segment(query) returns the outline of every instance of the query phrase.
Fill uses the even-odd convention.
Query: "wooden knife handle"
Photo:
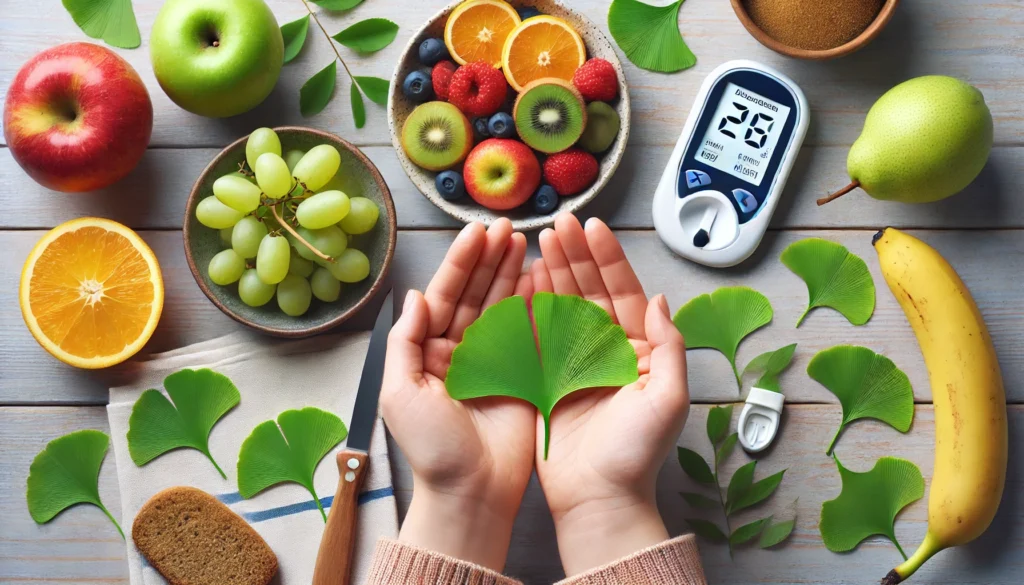
[[[351,581],[351,573],[355,551],[358,497],[366,477],[368,464],[368,453],[357,451],[343,450],[337,454],[337,463],[339,471],[339,484],[330,510],[318,553],[312,583],[314,585],[349,585]]]

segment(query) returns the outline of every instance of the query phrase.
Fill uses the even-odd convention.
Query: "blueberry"
[[[549,185],[542,185],[534,195],[532,203],[535,211],[539,214],[545,215],[550,213],[555,210],[559,203],[559,199],[558,195],[553,187]]]
[[[515,133],[514,120],[508,113],[500,112],[493,115],[489,120],[487,126],[490,135],[496,138],[511,138]]]
[[[487,117],[481,117],[473,120],[473,126],[475,135],[478,140],[482,140],[491,136]]]
[[[543,15],[540,11],[533,7],[524,7],[516,10],[521,20],[525,21],[526,20],[533,17]]]
[[[421,70],[417,70],[408,74],[403,84],[403,92],[406,97],[415,102],[420,103],[432,100],[435,96],[430,75]]]
[[[448,170],[438,174],[435,179],[435,185],[438,191],[443,198],[450,201],[454,201],[460,199],[465,196],[466,191],[463,176],[456,171]]]
[[[449,53],[443,41],[438,38],[428,38],[419,45],[419,59],[422,64],[432,66],[442,60],[449,59]]]

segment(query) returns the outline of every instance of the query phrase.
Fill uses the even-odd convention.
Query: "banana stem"
[[[817,205],[820,206],[824,205],[852,191],[860,186],[859,181],[854,180],[848,185],[836,192],[817,200]]]
[[[923,564],[938,552],[946,547],[941,545],[935,537],[929,532],[914,554],[910,558],[887,574],[885,578],[881,581],[881,585],[895,585],[904,581],[914,574]]]

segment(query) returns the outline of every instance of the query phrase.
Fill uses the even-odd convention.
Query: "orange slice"
[[[506,38],[513,29],[520,25],[521,21],[515,9],[504,0],[470,0],[457,6],[446,21],[444,39],[451,56],[461,65],[468,63],[482,61],[493,64],[496,68],[502,65],[502,51]]]
[[[30,252],[21,275],[19,299],[24,320],[36,341],[53,356],[72,366],[89,369],[108,367],[124,361],[139,351],[150,338],[159,320],[163,308],[164,290],[160,268],[153,252],[134,231],[116,222],[99,218],[82,218],[64,223],[45,234]]]
[[[506,78],[510,84],[517,92],[521,92],[526,85],[540,78],[555,78],[571,81],[574,73],[586,60],[586,48],[580,35],[565,20],[549,15],[542,15],[525,20],[508,35],[502,53],[502,64]]]

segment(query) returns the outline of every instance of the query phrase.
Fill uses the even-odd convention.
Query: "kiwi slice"
[[[520,94],[514,106],[513,115],[518,133],[525,143],[536,150],[550,154],[564,151],[577,142],[585,129],[587,118],[585,104],[580,94],[572,84],[561,79],[545,78],[534,81],[527,85]]]
[[[406,120],[403,127],[401,140],[404,151],[412,162],[422,168],[434,171],[446,170],[463,161],[473,146],[471,123],[459,109],[447,102],[436,101],[418,105]]]

